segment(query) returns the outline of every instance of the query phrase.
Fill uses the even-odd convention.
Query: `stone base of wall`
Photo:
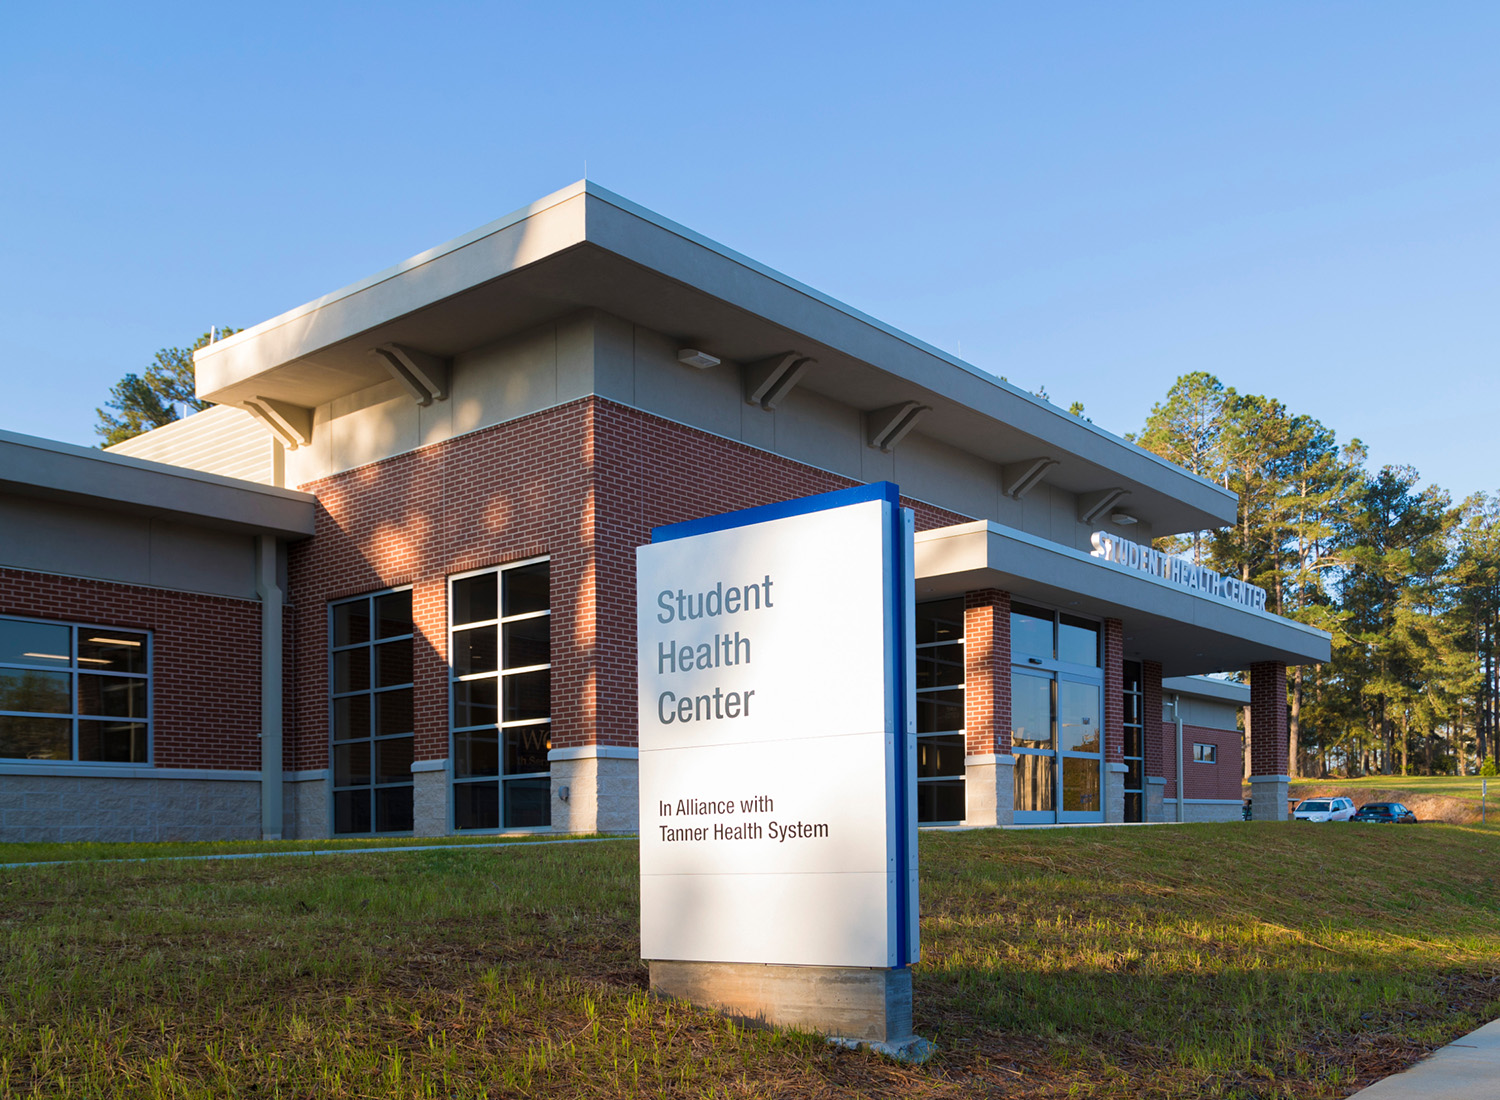
[[[1185,803],[1183,820],[1188,823],[1242,821],[1242,803],[1238,801],[1200,800],[1189,798]],[[1164,799],[1165,821],[1176,821],[1177,808],[1175,799]]]
[[[638,772],[636,758],[613,755],[580,755],[592,752],[610,753],[610,749],[603,747],[597,749],[561,750],[558,755],[566,758],[551,759],[551,829],[559,833],[636,833],[639,827]]]
[[[1285,775],[1251,775],[1250,780],[1252,792],[1252,820],[1284,821],[1288,819],[1288,797],[1289,777]]]
[[[283,785],[283,838],[288,839],[321,839],[331,836],[329,795],[326,773],[312,773],[311,777],[285,781]]]
[[[448,835],[450,831],[449,798],[451,785],[446,761],[441,761],[442,768],[413,772],[413,835],[420,837],[436,837]]]
[[[1124,785],[1126,768],[1124,764],[1107,762],[1104,767],[1105,791],[1104,807],[1105,811],[1104,821],[1119,823],[1125,820],[1125,802]]]
[[[143,842],[259,839],[261,835],[260,781],[252,780],[120,778],[0,774],[0,841],[67,842]]]
[[[965,781],[966,813],[965,824],[971,826],[1008,826],[1014,823],[1014,756],[1008,755],[966,756]]]
[[[1146,776],[1145,799],[1143,818],[1145,822],[1162,822],[1168,820],[1165,805],[1165,779],[1161,778]]]

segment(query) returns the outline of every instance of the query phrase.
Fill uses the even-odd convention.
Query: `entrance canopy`
[[[1279,616],[1228,602],[1141,571],[1131,569],[993,522],[977,521],[916,534],[916,599],[936,599],[988,588],[1010,592],[1015,598],[1049,604],[1079,614],[1122,620],[1126,659],[1160,661],[1165,677],[1248,669],[1253,663],[1272,661],[1296,666],[1329,660],[1332,635]]]

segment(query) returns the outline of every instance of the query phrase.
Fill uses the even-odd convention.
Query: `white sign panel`
[[[647,959],[891,967],[915,958],[915,846],[912,766],[910,522],[891,487],[881,484],[663,530],[637,553],[641,898],[642,956]]]

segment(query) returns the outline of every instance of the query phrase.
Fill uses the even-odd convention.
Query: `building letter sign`
[[[643,959],[899,969],[918,954],[914,758],[912,519],[891,483],[881,483],[658,529],[637,554],[641,922]]]
[[[1204,596],[1262,611],[1266,605],[1266,593],[1264,589],[1194,564],[1188,561],[1118,537],[1103,531],[1095,531],[1091,537],[1091,556],[1142,571]]]

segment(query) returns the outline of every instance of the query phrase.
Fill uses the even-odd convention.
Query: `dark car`
[[[1417,819],[1410,809],[1399,803],[1369,803],[1362,806],[1351,820],[1357,822],[1386,823],[1417,823]]]

